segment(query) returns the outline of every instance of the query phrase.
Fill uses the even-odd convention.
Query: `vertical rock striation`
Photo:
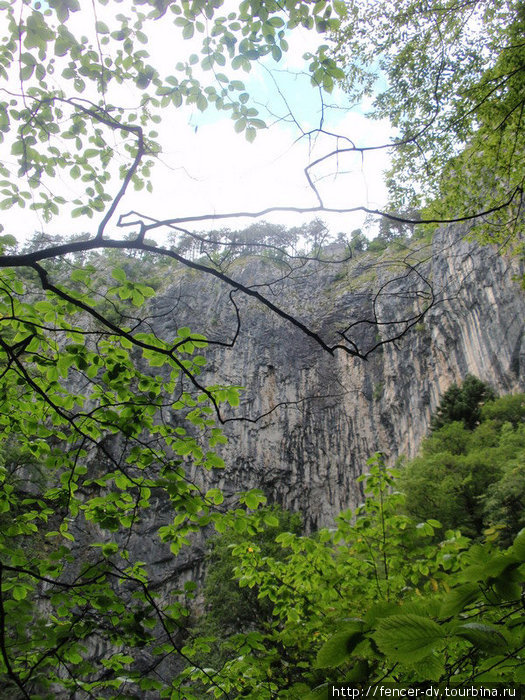
[[[329,522],[340,510],[357,505],[362,495],[356,479],[364,471],[366,459],[375,451],[383,451],[391,461],[401,454],[413,456],[428,429],[430,417],[447,387],[470,373],[491,384],[498,393],[525,390],[524,294],[515,278],[520,272],[518,262],[488,247],[480,247],[464,239],[465,229],[450,227],[435,234],[432,246],[373,260],[365,255],[347,266],[344,276],[339,265],[307,265],[289,276],[276,264],[250,258],[237,260],[230,274],[247,286],[257,288],[274,303],[306,323],[330,343],[337,342],[338,333],[354,323],[349,333],[363,350],[404,330],[433,297],[431,308],[398,341],[381,345],[364,361],[337,349],[332,355],[322,350],[318,344],[255,300],[233,294],[241,316],[241,331],[233,349],[213,345],[208,351],[209,367],[202,380],[208,382],[246,386],[241,406],[226,417],[244,417],[224,424],[230,442],[221,453],[228,466],[214,476],[227,494],[254,487],[262,488],[271,501],[302,512],[310,529]],[[165,338],[171,330],[186,324],[213,340],[233,338],[236,322],[228,287],[193,275],[182,278],[154,302],[157,329]]]

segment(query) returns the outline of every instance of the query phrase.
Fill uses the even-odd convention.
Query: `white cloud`
[[[308,163],[335,149],[336,140],[323,134],[315,140],[304,139],[294,142],[300,133],[290,121],[277,121],[268,129],[260,131],[253,145],[234,132],[232,123],[226,115],[201,114],[194,109],[184,107],[177,110],[166,110],[158,129],[163,151],[153,173],[153,194],[130,191],[119,209],[121,213],[132,209],[159,219],[184,216],[242,211],[257,211],[273,206],[310,207],[318,204],[314,193],[308,185],[303,170]],[[321,38],[313,32],[299,30],[293,34],[290,52],[278,65],[267,62],[288,102],[287,106],[267,71],[260,67],[248,75],[240,74],[269,124],[274,120],[264,112],[286,117],[288,105],[304,130],[318,126],[322,106],[318,91],[310,86],[308,79],[295,77],[289,71],[300,71],[304,68],[303,53],[313,50]],[[365,155],[345,154],[319,166],[312,173],[326,205],[339,208],[381,205],[386,198],[381,171],[388,165],[386,150]],[[384,123],[367,121],[362,113],[326,108],[324,128],[352,139],[358,146],[385,143],[388,139],[388,126]],[[91,230],[96,227],[92,220],[59,218],[44,226],[34,212],[8,212],[3,221],[6,231],[28,235],[35,230],[67,234]],[[167,74],[176,62],[198,47],[180,39],[179,30],[170,23],[160,21],[153,25],[149,48],[164,65]],[[361,224],[364,215],[322,215],[332,231],[349,231]],[[313,217],[279,213],[264,218],[294,226]],[[346,103],[344,94],[337,92],[325,101],[341,108]],[[121,99],[131,105],[138,102],[138,95],[121,92]],[[214,225],[240,228],[245,222],[233,220]],[[82,31],[87,34],[92,23],[83,21]],[[116,177],[110,188],[116,193],[120,185]],[[82,22],[79,12],[74,22]]]
[[[276,126],[259,133],[254,143],[250,144],[233,131],[231,122],[220,121],[194,129],[179,122],[172,130],[167,122],[162,131],[169,129],[178,138],[166,139],[167,145],[153,180],[154,195],[139,193],[131,197],[133,208],[149,216],[161,219],[173,217],[244,211],[260,211],[270,207],[316,207],[318,202],[305,177],[304,168],[310,161],[334,149],[336,140],[322,135],[313,147],[306,138],[295,143],[289,129]],[[335,208],[348,208],[363,205],[373,207],[383,204],[385,197],[381,171],[386,165],[384,152],[367,155],[362,159],[360,154],[344,154],[318,166],[311,174],[326,205]],[[369,125],[361,115],[349,114],[338,125],[338,131],[358,141],[360,133],[367,129],[369,138],[373,131],[378,141],[385,138],[385,124]],[[329,220],[330,228],[343,231],[360,226],[364,215],[320,215]],[[311,217],[294,215],[280,212],[264,218],[293,224]],[[235,219],[215,225],[239,226]]]

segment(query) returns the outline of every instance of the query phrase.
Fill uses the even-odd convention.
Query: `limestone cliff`
[[[446,387],[470,373],[490,383],[499,393],[525,389],[525,296],[518,283],[519,263],[493,249],[466,242],[464,229],[451,227],[436,234],[431,245],[386,252],[380,258],[364,255],[344,265],[309,263],[291,271],[281,263],[247,257],[236,259],[228,273],[248,287],[256,288],[278,306],[310,326],[328,342],[337,342],[340,332],[350,327],[347,335],[365,352],[380,340],[396,336],[413,324],[400,341],[382,344],[364,362],[337,349],[333,355],[322,350],[317,343],[255,300],[236,293],[234,299],[240,310],[241,330],[233,348],[212,346],[207,353],[209,365],[204,381],[211,383],[231,383],[246,387],[241,407],[226,416],[252,419],[227,422],[224,429],[231,441],[221,452],[227,466],[217,477],[226,493],[260,486],[271,501],[303,512],[309,528],[328,523],[339,510],[356,505],[362,497],[356,478],[364,471],[366,459],[379,449],[392,461],[400,454],[414,455],[428,428],[430,417]],[[214,340],[231,340],[237,324],[228,285],[186,273],[155,299],[152,310],[157,330],[164,336],[184,324]],[[423,318],[412,322],[430,305]]]

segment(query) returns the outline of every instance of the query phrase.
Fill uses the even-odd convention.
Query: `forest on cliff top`
[[[242,492],[227,506],[220,488],[202,489],[192,473],[228,469],[220,455],[224,423],[239,405],[242,387],[201,381],[209,345],[234,346],[243,321],[237,296],[252,300],[317,344],[319,352],[361,360],[414,329],[433,305],[432,291],[415,291],[417,314],[399,320],[400,329],[384,337],[378,318],[357,320],[375,327],[379,338],[370,350],[355,344],[347,324],[335,341],[282,308],[273,285],[243,284],[235,273],[240,251],[269,258],[282,271],[276,281],[312,265],[336,266],[363,255],[381,265],[381,252],[396,252],[400,266],[420,276],[420,259],[437,225],[468,223],[470,237],[509,256],[522,257],[525,72],[525,5],[521,0],[423,1],[321,0],[314,2],[259,0],[94,0],[89,7],[74,0],[1,0],[2,40],[0,47],[0,208],[5,216],[0,244],[0,696],[7,698],[326,698],[333,683],[503,683],[508,687],[524,682],[524,396],[497,396],[472,376],[446,391],[420,458],[392,469],[378,452],[363,469],[364,502],[353,512],[334,514],[335,527],[303,535],[298,516],[268,506],[260,488]],[[225,115],[250,144],[284,121],[310,149],[303,171],[309,199],[252,210],[186,212],[181,206],[187,192],[177,192],[170,215],[159,215],[152,179],[170,153],[162,137],[186,107],[196,113]],[[167,338],[155,333],[147,305],[172,267],[221,282],[228,290],[237,325],[232,334],[211,341],[203,328],[180,326]],[[199,591],[193,581],[172,576],[162,581],[136,553],[141,524],[164,501],[171,516],[156,528],[172,567],[200,533],[211,534],[207,583]],[[279,86],[279,110],[254,98],[250,74],[260,69],[273,80],[292,69],[286,61],[296,37],[308,32],[319,38],[299,63],[319,104],[317,126],[306,127]],[[389,203],[382,209],[349,199],[333,204],[325,184],[343,173],[348,155],[365,160],[378,150],[390,152]],[[393,128],[384,143],[365,143],[327,123],[327,115],[359,103]],[[318,217],[359,213],[381,220],[375,240],[369,242],[357,228],[331,241]],[[39,232],[29,245],[15,239],[26,211],[38,216],[43,228],[64,222],[85,232],[60,239]],[[313,217],[310,223],[295,229],[247,228],[236,223],[290,212]],[[165,27],[165,47],[176,47],[177,60],[159,60],[156,36]],[[152,207],[139,213],[134,202],[149,193]]]

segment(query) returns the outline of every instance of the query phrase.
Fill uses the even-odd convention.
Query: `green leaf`
[[[124,474],[117,474],[114,478],[114,482],[116,487],[121,490],[125,490],[129,487],[131,483],[127,476]]]
[[[232,388],[227,390],[227,400],[230,405],[230,406],[235,407],[239,406],[240,401],[239,400],[239,394],[237,390],[238,389]]]
[[[278,527],[279,525],[279,519],[274,515],[270,513],[268,513],[264,515],[264,523],[270,527]]]
[[[190,22],[189,22],[184,26],[182,34],[184,39],[190,39],[193,37],[194,33],[194,25]]]
[[[452,590],[444,599],[440,611],[440,616],[446,618],[453,616],[462,611],[465,607],[480,597],[480,589],[478,584],[474,583],[468,583]]]
[[[525,562],[525,527],[516,536],[510,549],[510,554],[518,560],[516,561]]]
[[[21,585],[17,585],[12,588],[12,593],[14,600],[19,601],[24,600],[26,597],[28,592],[26,587]]]
[[[437,529],[442,528],[442,524],[438,520],[430,518],[426,522],[430,524],[432,527]]]
[[[77,651],[71,650],[66,653],[66,658],[67,658],[69,662],[76,665],[81,663],[83,659],[81,655]]]
[[[255,510],[262,504],[266,502],[266,498],[263,492],[259,489],[254,489],[247,492],[241,497],[241,501],[243,501],[249,509]]]
[[[330,691],[332,687],[332,683],[323,683],[310,691],[305,697],[305,700],[326,700]]]
[[[219,505],[224,502],[224,497],[222,493],[219,488],[209,489],[205,496],[205,499],[212,502],[215,505]]]
[[[126,274],[122,268],[117,267],[112,270],[111,274],[114,279],[120,282],[125,283],[127,282],[127,279]]]
[[[513,601],[518,601],[522,594],[522,588],[523,578],[515,568],[513,571],[507,571],[500,575],[494,582],[494,587],[501,600]]]
[[[342,0],[333,0],[333,6],[337,14],[341,17],[345,17],[347,14],[347,8],[345,2]]]
[[[109,34],[110,30],[108,26],[105,22],[99,21],[97,21],[95,25],[96,32],[100,34]]]
[[[368,661],[363,659],[359,659],[352,667],[349,673],[345,675],[345,682],[355,683],[359,682],[363,682],[369,679],[369,666]]]
[[[326,641],[317,654],[315,668],[333,668],[338,666],[345,662],[351,654],[356,645],[363,639],[362,628],[362,624],[355,624],[347,627],[343,631],[339,632]]]
[[[438,652],[435,652],[424,657],[416,662],[411,664],[407,662],[408,666],[420,674],[420,677],[425,679],[425,681],[433,680],[437,681],[442,679],[445,673],[445,666],[443,654]]]
[[[505,638],[499,629],[495,626],[476,622],[469,622],[458,626],[454,630],[455,635],[466,639],[476,647],[493,654],[504,653],[508,648],[508,644]]]
[[[281,61],[282,55],[282,51],[277,45],[273,45],[271,50],[272,58],[277,62]]]
[[[234,126],[234,130],[238,133],[241,133],[246,127],[247,121],[245,117],[241,117],[241,118],[236,119]]]
[[[118,551],[118,545],[115,543],[107,543],[107,544],[102,545],[101,550],[104,556],[108,557],[113,555],[117,553]]]
[[[446,637],[446,632],[442,627],[432,620],[421,616],[408,614],[409,615],[393,615],[383,620],[379,623],[376,631],[373,636],[380,650],[392,661],[413,663],[423,658],[436,648],[437,644]]]

